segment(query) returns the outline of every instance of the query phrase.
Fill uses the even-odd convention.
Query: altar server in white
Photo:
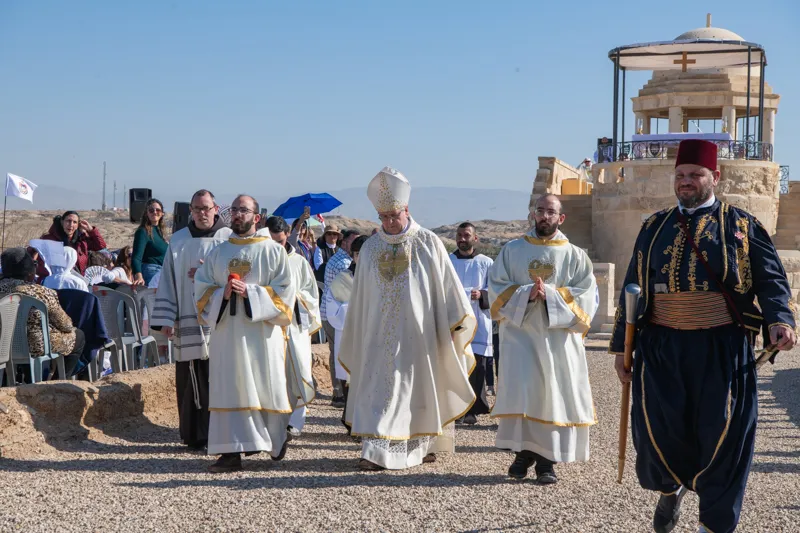
[[[292,320],[287,330],[289,345],[287,356],[287,376],[291,399],[296,403],[289,421],[289,435],[299,436],[304,426],[307,406],[315,397],[315,389],[313,384],[311,336],[322,327],[319,311],[318,286],[309,262],[289,243],[290,227],[281,216],[270,216],[265,224],[272,239],[286,249],[296,298]]]
[[[539,484],[550,484],[558,481],[553,467],[556,462],[586,461],[589,457],[589,429],[596,421],[583,342],[597,307],[597,290],[591,261],[582,249],[570,243],[558,228],[565,220],[558,197],[549,194],[538,198],[534,210],[534,228],[522,238],[511,241],[503,247],[490,272],[489,289],[492,317],[500,321],[500,350],[503,354],[496,399],[491,416],[499,419],[496,447],[516,451],[516,457],[508,472],[512,478],[524,479],[529,468],[534,465]]]
[[[208,442],[208,454],[222,454],[218,461],[209,467],[210,472],[228,472],[242,469],[241,452],[249,454],[267,451],[274,460],[282,460],[286,451],[288,421],[294,406],[287,384],[286,361],[288,342],[283,329],[290,326],[295,297],[288,257],[284,248],[265,235],[256,234],[256,223],[260,220],[258,204],[251,196],[239,195],[230,207],[232,236],[213,250],[195,275],[197,307],[201,324],[210,326],[212,330],[210,349],[210,424]]]
[[[490,409],[487,401],[485,384],[487,369],[493,364],[492,325],[488,301],[488,272],[493,263],[491,258],[476,252],[475,248],[478,238],[475,226],[467,221],[458,226],[456,237],[457,250],[449,255],[477,320],[477,331],[471,345],[476,362],[475,369],[470,376],[470,382],[477,399],[470,411],[459,421],[472,426],[477,423],[477,415],[489,413]]]
[[[176,387],[179,417],[179,430],[181,439],[191,450],[203,450],[207,445],[209,421],[208,403],[209,399],[209,378],[208,345],[210,338],[210,327],[199,325],[195,300],[194,281],[195,273],[211,250],[230,236],[231,231],[218,214],[219,209],[211,192],[202,188],[194,194],[190,200],[191,220],[187,226],[172,235],[165,257],[150,324],[153,329],[159,330],[172,340],[172,347],[176,365]]]
[[[361,247],[340,350],[340,362],[351,374],[345,421],[352,429],[352,436],[362,436],[362,458],[358,465],[365,470],[402,469],[433,461],[437,451],[454,451],[453,422],[468,411],[475,399],[468,377],[475,363],[470,345],[476,326],[472,309],[441,240],[433,233],[420,227],[410,216],[408,210],[410,184],[399,171],[386,167],[373,178],[366,193],[378,213],[383,227]]]

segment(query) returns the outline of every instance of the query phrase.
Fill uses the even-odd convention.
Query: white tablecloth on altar
[[[634,134],[631,138],[632,142],[663,141],[679,141],[687,139],[700,139],[710,141],[734,141],[730,133],[689,133],[683,132],[681,133],[649,134]]]

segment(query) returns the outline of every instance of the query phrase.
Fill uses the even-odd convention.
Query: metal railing
[[[638,141],[624,142],[616,144],[617,152],[616,161],[637,160],[670,159],[676,156],[680,140],[664,140],[662,141]],[[768,143],[753,141],[712,141],[718,146],[718,158],[732,160],[736,159],[769,161],[773,161],[773,145]],[[609,147],[609,152],[613,151]]]
[[[789,194],[790,166],[780,166],[780,176],[779,180],[780,186],[780,194]]]

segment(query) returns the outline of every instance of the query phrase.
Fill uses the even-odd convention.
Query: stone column
[[[727,121],[727,130],[734,140],[736,139],[736,118],[737,120],[736,110],[735,106],[724,106],[722,110],[722,118],[725,118]]]
[[[681,107],[669,107],[669,133],[681,133],[683,130],[684,119],[683,116],[683,111]]]
[[[650,118],[643,113],[639,112],[635,112],[635,116],[637,124],[640,120],[642,123],[642,134],[646,135],[651,133],[650,122]]]
[[[774,150],[775,134],[775,125],[776,109],[764,109],[764,123],[762,131],[762,136],[763,142],[772,144]]]

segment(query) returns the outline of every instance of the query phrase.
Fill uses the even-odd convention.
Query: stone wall
[[[591,331],[598,331],[603,324],[612,324],[616,309],[615,294],[615,265],[612,263],[593,263],[593,269],[596,280],[599,293],[599,307],[592,321],[591,327]]]
[[[797,324],[800,324],[800,295],[800,251],[794,250],[782,250],[778,252],[781,259],[791,288],[792,296],[792,300],[795,304],[795,319]]]
[[[620,288],[629,262],[636,237],[643,221],[656,211],[675,205],[676,201],[673,188],[674,160],[637,160],[595,165],[595,175],[599,176],[608,170],[622,166],[626,178],[619,182],[604,183],[597,179],[592,196],[593,206],[592,237],[594,251],[599,261],[615,263],[621,271],[615,280],[616,288]],[[720,162],[721,180],[716,190],[717,196],[722,200],[747,210],[758,218],[770,233],[775,233],[779,192],[779,165],[771,162],[733,160]]]
[[[539,167],[534,182],[532,194],[538,196],[546,193],[561,194],[561,185],[564,179],[580,179],[582,176],[576,168],[554,157],[539,157]]]
[[[790,182],[788,194],[780,195],[779,212],[777,221],[776,234],[772,237],[776,248],[788,250],[800,250],[800,182]]]

